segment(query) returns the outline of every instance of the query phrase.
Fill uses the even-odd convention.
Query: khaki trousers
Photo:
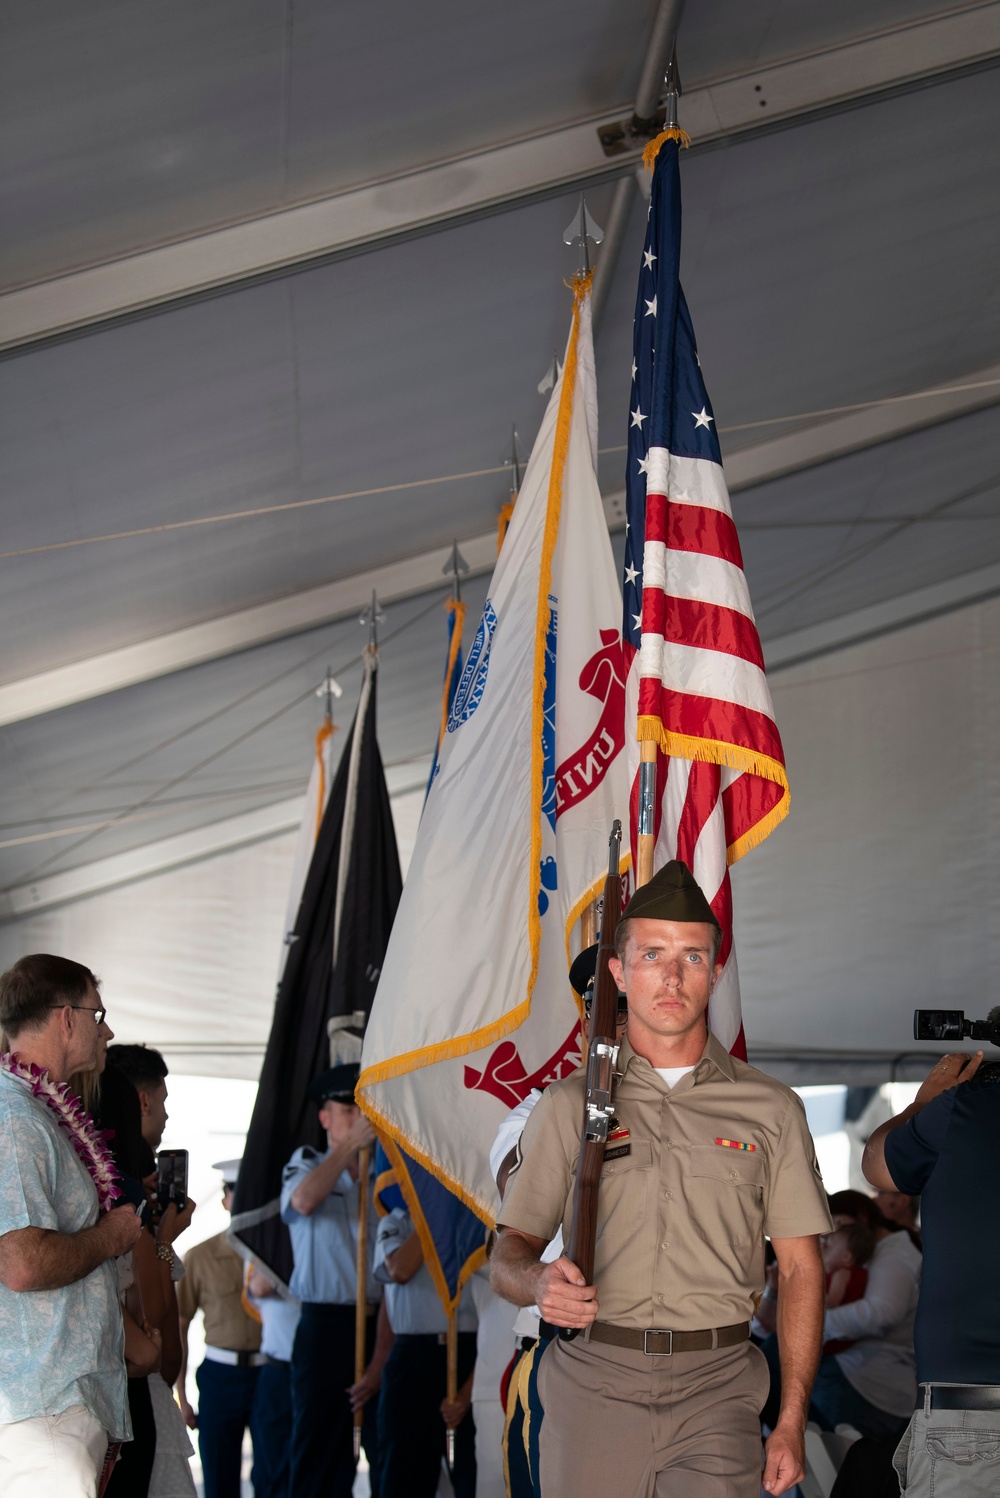
[[[733,1348],[659,1357],[579,1340],[567,1343],[553,1340],[539,1365],[538,1388],[544,1412],[540,1435],[541,1492],[548,1495],[573,1494],[575,1498],[707,1498],[759,1498],[762,1454],[759,1414],[770,1386],[767,1366],[757,1347],[748,1342]]]
[[[5,1498],[49,1498],[95,1498],[108,1446],[107,1435],[95,1417],[83,1405],[74,1405],[54,1416],[39,1416],[8,1424],[0,1424],[0,1493]]]

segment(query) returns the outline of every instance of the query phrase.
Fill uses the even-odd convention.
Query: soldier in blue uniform
[[[313,1080],[309,1092],[328,1142],[325,1154],[306,1147],[297,1150],[284,1170],[280,1211],[290,1231],[295,1265],[289,1288],[302,1307],[291,1358],[292,1425],[289,1491],[296,1498],[351,1498],[355,1471],[353,1452],[353,1407],[364,1406],[362,1441],[370,1465],[372,1498],[379,1498],[375,1419],[380,1376],[391,1344],[391,1330],[380,1311],[381,1289],[371,1276],[372,1238],[370,1234],[366,1296],[368,1303],[367,1366],[361,1382],[354,1383],[358,1205],[361,1189],[368,1193],[370,1218],[373,1222],[371,1179],[359,1183],[358,1152],[374,1141],[374,1131],[353,1102],[359,1067],[355,1064],[331,1068]]]
[[[385,1301],[395,1338],[384,1370],[378,1415],[378,1433],[381,1468],[381,1498],[435,1498],[445,1449],[444,1407],[447,1389],[446,1340],[447,1318],[424,1258],[422,1246],[409,1213],[397,1207],[381,1219],[377,1235],[374,1265],[375,1278],[385,1285]],[[455,1464],[451,1479],[456,1498],[475,1498],[476,1480],[475,1429],[469,1406],[475,1365],[477,1316],[467,1284],[457,1307],[458,1353],[458,1396],[455,1404],[464,1411],[456,1427]]]

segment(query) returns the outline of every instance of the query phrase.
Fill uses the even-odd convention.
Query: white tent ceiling
[[[0,171],[0,396],[4,520],[0,550],[0,919],[286,827],[320,710],[312,694],[329,663],[352,698],[357,686],[358,608],[373,584],[387,601],[379,711],[382,749],[400,787],[416,784],[435,732],[443,641],[441,569],[456,538],[475,564],[469,611],[481,603],[513,423],[527,452],[542,412],[536,385],[568,327],[566,226],[583,185],[599,222],[626,201],[620,253],[608,269],[597,346],[602,426],[601,485],[618,526],[635,273],[645,208],[640,192],[618,199],[615,182],[634,178],[637,153],[606,157],[596,128],[630,116],[657,7],[649,0],[409,6],[352,7],[274,0],[158,8],[56,1],[5,8]],[[838,4],[689,0],[678,33],[683,118],[697,139],[684,160],[684,280],[727,459],[748,574],[768,658],[779,666],[1000,591],[1000,90],[1000,5],[883,0]]]

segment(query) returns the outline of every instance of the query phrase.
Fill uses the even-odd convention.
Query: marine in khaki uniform
[[[730,1056],[707,1031],[707,1005],[718,974],[718,921],[685,865],[674,861],[635,894],[623,913],[612,972],[628,999],[628,1030],[619,1050],[613,1121],[601,1180],[594,1286],[564,1257],[544,1266],[538,1255],[561,1225],[568,1240],[585,1089],[584,1070],[547,1089],[525,1126],[518,1165],[508,1180],[492,1267],[493,1289],[518,1304],[537,1302],[546,1321],[582,1332],[574,1341],[552,1341],[539,1368],[539,1391],[545,1415],[540,1438],[541,1491],[634,1498],[757,1498],[760,1490],[781,1494],[804,1474],[803,1440],[808,1397],[819,1354],[823,1309],[823,1274],[816,1236],[832,1226],[802,1104],[790,1089]],[[763,1480],[758,1414],[769,1388],[765,1360],[749,1340],[749,1320],[764,1286],[764,1234],[771,1238],[779,1263],[783,1393],[780,1419],[767,1444]]]

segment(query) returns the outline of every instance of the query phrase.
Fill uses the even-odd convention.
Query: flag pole
[[[370,1146],[363,1146],[358,1155],[359,1181],[355,1324],[355,1383],[362,1379],[366,1368],[367,1294],[367,1248],[369,1209],[369,1181],[371,1162]],[[360,622],[369,626],[369,641],[366,653],[366,669],[377,661],[377,638],[378,624],[386,618],[378,603],[377,593],[373,589],[370,604],[361,615]],[[355,1461],[360,1457],[364,1405],[353,1411],[353,1450]]]
[[[657,744],[654,740],[642,739],[641,744],[636,872],[636,888],[641,887],[652,878],[655,835],[656,775]]]
[[[370,1171],[370,1146],[364,1146],[358,1154],[359,1180],[357,1254],[357,1286],[355,1328],[355,1359],[354,1379],[357,1384],[363,1378],[366,1362],[367,1307],[366,1298],[368,1215],[368,1183]],[[363,1405],[355,1409],[353,1416],[353,1452],[355,1461],[359,1459],[364,1409]]]
[[[446,1395],[448,1402],[453,1404],[457,1396],[458,1333],[456,1308],[452,1306],[448,1313],[446,1355]],[[456,1435],[455,1428],[448,1426],[446,1430],[446,1456],[449,1473],[454,1472],[455,1458],[455,1443]]]

